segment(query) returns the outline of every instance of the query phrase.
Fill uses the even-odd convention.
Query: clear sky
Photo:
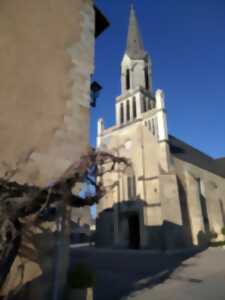
[[[162,88],[166,94],[166,104],[168,115],[169,132],[212,156],[217,157],[225,156],[225,0],[138,0],[134,1],[140,29],[142,34],[146,51],[150,53],[153,66],[153,89]],[[104,118],[106,127],[113,125],[115,117],[115,97],[120,95],[120,64],[125,50],[128,25],[128,17],[131,0],[96,0],[98,6],[110,21],[111,27],[102,34],[96,41],[96,66],[94,79],[98,81],[103,87],[103,91],[97,101],[97,107],[92,110],[91,133],[91,143],[95,146],[97,121],[100,116]]]

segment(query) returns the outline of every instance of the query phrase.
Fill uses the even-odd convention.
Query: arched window
[[[136,119],[137,117],[137,112],[136,101],[136,97],[133,97],[132,103],[133,107],[133,118]]]
[[[127,121],[130,121],[130,104],[129,100],[127,100],[126,105],[126,109]]]
[[[159,134],[158,125],[158,121],[157,117],[153,120],[155,120],[155,134],[159,140]]]
[[[146,112],[147,110],[146,100],[145,97],[142,97],[142,112]]]
[[[151,108],[152,104],[151,106],[151,99],[149,98],[150,99],[146,99],[148,104],[148,110],[151,110],[152,106]]]
[[[146,66],[145,69],[145,82],[146,88],[148,91],[150,87],[149,86],[149,77],[148,66]]]
[[[198,187],[199,196],[200,200],[200,204],[202,215],[202,219],[205,229],[206,232],[209,232],[209,217],[208,212],[207,201],[205,191],[205,185],[202,179],[200,178],[199,178],[195,181],[197,181]]]
[[[124,106],[122,102],[120,105],[120,123],[123,124],[124,122]]]
[[[128,68],[126,71],[126,89],[129,90],[130,88],[130,71]]]
[[[155,135],[155,123],[153,118],[152,121],[152,134]]]
[[[128,200],[131,200],[135,199],[136,195],[136,180],[135,176],[128,176],[127,180],[128,196]]]

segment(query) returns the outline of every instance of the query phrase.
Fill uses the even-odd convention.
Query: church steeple
[[[129,26],[128,31],[127,44],[121,67],[121,89],[123,95],[130,91],[138,88],[142,88],[151,93],[152,85],[151,79],[152,81],[151,61],[148,54],[145,50],[143,41],[140,33],[137,19],[133,5],[132,4],[130,11]]]
[[[151,61],[147,52],[145,51],[143,41],[139,30],[138,23],[133,5],[131,5],[128,33],[126,49],[121,64],[121,96],[117,97],[116,106],[116,121],[118,125],[130,123],[141,117],[145,113],[149,110],[153,109],[155,105],[155,101],[152,92],[152,74]]]
[[[126,54],[132,59],[143,59],[146,57],[146,53],[144,49],[144,46],[142,38],[140,33],[137,19],[133,5],[131,5],[130,16],[128,34],[127,41],[127,45]]]

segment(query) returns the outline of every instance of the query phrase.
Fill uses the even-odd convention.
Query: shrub
[[[83,289],[93,287],[95,284],[95,275],[94,273],[88,265],[81,263],[75,266],[73,270],[69,272],[68,278],[69,286],[73,289]]]
[[[216,232],[212,231],[210,231],[209,234],[209,240],[215,239],[219,236],[218,235]]]
[[[220,247],[225,246],[225,241],[218,241],[216,242],[210,242],[210,246],[213,247]]]
[[[225,226],[221,229],[221,232],[224,236],[225,234]]]

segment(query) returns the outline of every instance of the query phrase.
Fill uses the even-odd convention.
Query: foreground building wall
[[[1,147],[0,152],[1,162],[0,169],[1,175],[7,170],[18,166],[22,169],[15,178],[17,181],[45,185],[58,176],[73,162],[78,159],[88,144],[90,89],[90,77],[94,70],[94,46],[95,18],[92,0],[57,0],[53,1],[45,0],[23,0],[19,1],[7,0],[0,0],[0,63],[1,67],[0,78],[0,99],[1,103],[0,126],[0,139]]]
[[[105,29],[107,21],[98,9],[94,5],[92,0],[0,0],[0,101],[1,105],[0,120],[0,177],[8,170],[17,170],[16,175],[11,179],[23,183],[45,186],[56,179],[73,163],[79,160],[81,155],[87,148],[89,140],[89,122],[91,75],[94,71],[94,54],[95,38]],[[52,232],[56,230],[55,222],[43,222],[43,227],[38,229],[34,226],[27,226],[22,232],[21,248],[27,250],[18,253],[12,265],[4,285],[0,292],[0,296],[4,296],[20,286],[18,299],[50,299],[57,296],[57,289],[64,287],[69,255],[69,230],[56,234]],[[79,211],[79,223],[89,223],[90,211]],[[73,220],[78,221],[72,210]],[[25,266],[21,268],[21,260]]]

